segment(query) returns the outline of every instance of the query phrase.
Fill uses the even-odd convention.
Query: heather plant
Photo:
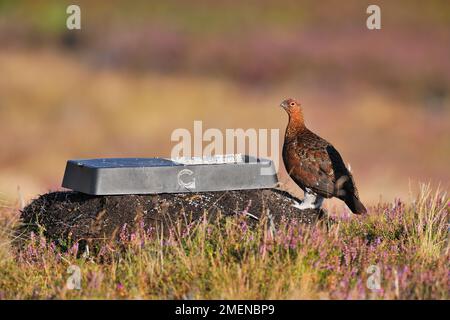
[[[206,211],[201,221],[191,222],[181,219],[174,221],[168,231],[157,228],[148,228],[138,220],[135,226],[122,225],[116,238],[95,245],[67,242],[63,245],[47,241],[41,234],[20,235],[26,240],[21,248],[12,244],[13,228],[17,223],[17,210],[2,208],[2,229],[0,271],[0,298],[47,298],[168,299],[300,299],[448,299],[448,232],[449,200],[444,192],[431,190],[429,186],[422,186],[420,193],[409,203],[396,201],[371,207],[367,216],[350,216],[338,209],[325,220],[316,225],[305,225],[286,219],[275,226],[267,219],[255,222],[242,215],[233,216],[219,215],[211,221]],[[79,290],[69,289],[67,282],[71,274],[67,272],[70,265],[80,269],[81,285]],[[380,289],[372,289],[367,284],[371,275],[370,266],[378,268],[380,275]]]

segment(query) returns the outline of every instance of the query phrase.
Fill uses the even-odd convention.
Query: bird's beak
[[[285,101],[283,101],[280,105],[282,108],[287,109],[288,107],[288,103]]]

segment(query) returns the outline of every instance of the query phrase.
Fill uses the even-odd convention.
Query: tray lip
[[[92,170],[118,169],[145,168],[186,167],[209,166],[237,166],[260,165],[270,165],[274,162],[270,159],[264,158],[260,158],[244,155],[244,162],[228,163],[213,163],[185,164],[176,162],[170,158],[158,157],[130,157],[120,158],[116,157],[98,158],[94,158],[72,159],[67,160],[67,164],[71,163],[79,167],[88,168]],[[135,166],[131,165],[117,166],[97,166],[87,162],[92,161],[101,161],[104,160],[108,161],[127,160],[135,161],[156,160],[160,160],[168,162],[162,166],[143,165]]]
[[[93,161],[98,161],[105,160],[109,161],[120,160],[130,160],[139,161],[153,159],[164,160],[170,163],[170,160],[168,159],[157,157],[151,158],[133,157],[121,158],[113,157],[107,158],[93,158],[73,159],[67,160],[67,163],[70,163],[80,167],[83,167],[91,169],[113,169],[132,168],[136,168],[169,167],[179,166],[181,165],[174,162],[165,165],[157,166],[143,165],[139,166],[133,165],[135,166],[97,166],[88,162]]]

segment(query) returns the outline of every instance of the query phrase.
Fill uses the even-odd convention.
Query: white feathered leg
[[[310,209],[319,209],[321,206],[323,202],[323,197],[319,196],[311,190],[307,188],[304,194],[304,198],[302,202],[300,203],[299,204],[296,200],[295,202],[292,206],[296,208],[301,210]]]

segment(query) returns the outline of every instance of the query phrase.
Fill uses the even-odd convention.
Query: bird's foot
[[[305,192],[305,196],[302,202],[300,203],[294,200],[294,204],[292,206],[296,208],[301,210],[310,209],[319,209],[321,206],[323,202],[323,198],[311,192]]]
[[[292,206],[292,207],[296,208],[300,210],[311,209],[316,209],[320,208],[321,204],[312,203],[306,202],[308,201],[298,202],[296,200]]]

